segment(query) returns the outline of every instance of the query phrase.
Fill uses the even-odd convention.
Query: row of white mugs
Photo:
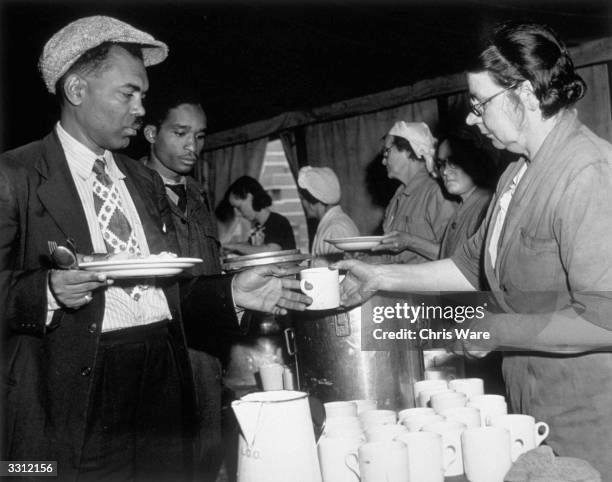
[[[443,480],[443,476],[456,476],[465,472],[471,482],[494,482],[501,479],[509,467],[521,454],[540,445],[550,432],[548,426],[527,415],[508,415],[504,396],[484,394],[482,379],[457,379],[451,381],[450,387],[442,380],[424,380],[414,384],[415,396],[423,406],[403,410],[398,413],[392,410],[376,410],[376,401],[364,400],[345,402],[330,402],[325,404],[327,418],[324,434],[318,445],[323,480],[354,482],[357,474],[361,473],[361,480],[405,480],[432,481]],[[390,477],[394,470],[409,471],[411,478],[406,479]],[[390,453],[402,454],[400,463],[389,461]],[[491,459],[500,470],[490,470]],[[392,469],[399,463],[400,468]],[[384,470],[383,476],[377,471]]]

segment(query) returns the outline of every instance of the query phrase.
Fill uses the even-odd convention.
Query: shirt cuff
[[[52,292],[50,286],[50,281],[51,271],[48,272],[47,289],[47,309],[46,324],[48,327],[51,323],[54,314],[60,307],[60,306]]]
[[[242,323],[242,319],[246,310],[243,308],[237,306],[234,300],[234,284],[235,276],[233,276],[231,282],[231,294],[232,304],[234,308],[238,324],[240,327]]]

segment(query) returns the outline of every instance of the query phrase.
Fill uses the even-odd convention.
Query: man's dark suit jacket
[[[79,252],[90,254],[93,250],[85,215],[64,154],[55,131],[43,139],[3,154],[0,158],[0,284],[0,317],[3,334],[4,401],[3,406],[3,460],[58,460],[63,481],[73,477],[81,455],[93,370],[96,360],[105,302],[104,290],[94,292],[92,302],[77,310],[61,309],[55,312],[51,324],[46,326],[48,271],[50,267],[47,244],[49,239],[65,245],[68,236],[75,240]],[[176,250],[176,238],[164,187],[158,175],[134,160],[114,154],[118,167],[126,176],[125,182],[142,222],[151,253]],[[189,310],[199,310],[216,323],[237,326],[231,295],[230,277],[196,279],[190,291]],[[193,399],[193,386],[185,344],[177,284],[173,279],[164,279],[163,284],[174,322],[169,325],[178,348],[178,362],[182,369],[188,401]]]

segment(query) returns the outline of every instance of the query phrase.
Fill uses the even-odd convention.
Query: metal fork
[[[52,257],[53,255],[53,254],[58,245],[57,242],[53,241],[47,241],[49,253]]]

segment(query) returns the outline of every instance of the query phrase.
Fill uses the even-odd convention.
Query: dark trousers
[[[91,394],[90,409],[87,420],[87,434],[79,471],[79,480],[140,481],[172,481],[181,482],[191,477],[191,440],[185,436],[183,389],[181,385],[181,376],[175,355],[176,351],[168,331],[166,321],[154,324],[106,333],[102,335],[94,375],[94,387]]]
[[[212,482],[216,481],[223,459],[224,452],[221,435],[221,404],[222,398],[221,365],[217,358],[201,350],[188,349],[192,368],[197,402],[197,409],[199,440],[196,449],[196,479],[200,482]]]

